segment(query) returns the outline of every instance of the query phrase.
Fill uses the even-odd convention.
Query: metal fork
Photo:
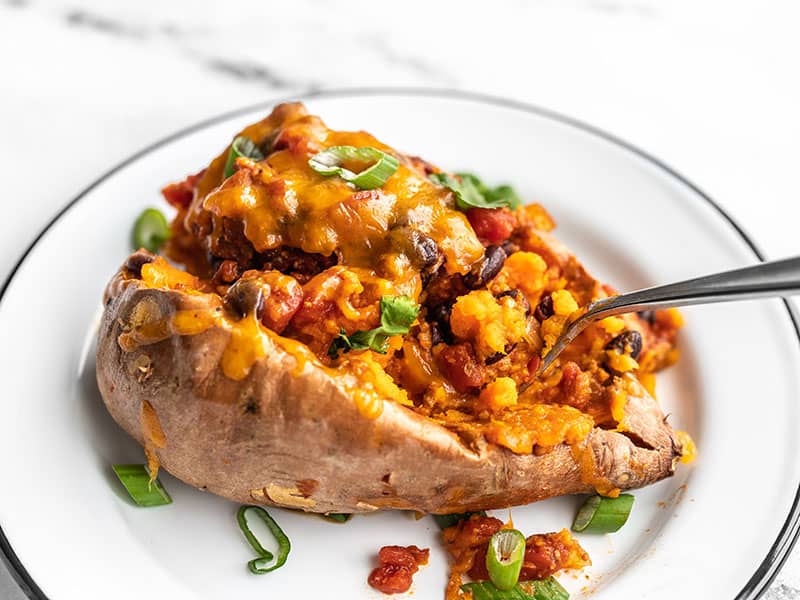
[[[675,307],[800,294],[800,257],[792,257],[670,284],[648,288],[598,300],[587,305],[580,316],[567,326],[541,362],[538,373],[544,372],[570,343],[592,322],[606,317],[643,310]]]

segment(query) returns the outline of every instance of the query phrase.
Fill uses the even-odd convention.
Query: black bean
[[[540,323],[554,315],[554,308],[551,294],[548,293],[542,296],[534,312],[534,316]]]
[[[441,304],[428,310],[427,315],[427,319],[431,324],[436,326],[437,332],[441,342],[450,344],[453,340],[453,336],[450,324],[450,319],[452,308],[452,304]],[[432,329],[432,336],[434,335]]]
[[[515,299],[520,306],[524,307],[526,317],[530,315],[531,311],[531,307],[529,302],[527,298],[521,291],[516,289],[507,290],[500,293],[495,296],[498,299],[505,297],[511,297]]]
[[[517,300],[521,294],[520,290],[515,289],[511,289],[499,293],[494,297],[499,298],[505,297],[511,297]]]
[[[485,365],[489,366],[494,364],[498,362],[504,358],[507,354],[503,352],[498,352],[488,357],[485,361]]]
[[[506,344],[503,352],[498,352],[488,357],[484,360],[485,365],[489,366],[498,362],[510,354],[516,347],[516,343],[511,344]]]
[[[252,311],[260,314],[263,303],[263,291],[258,282],[251,279],[240,279],[230,287],[225,295],[224,301],[227,306],[239,316],[243,317]]]
[[[434,346],[440,343],[444,343],[444,338],[441,332],[439,325],[435,322],[431,322],[429,325],[430,329],[431,345]]]
[[[633,359],[637,359],[642,349],[642,338],[640,333],[634,330],[630,330],[622,333],[611,340],[605,347],[608,350],[614,350],[622,354],[626,353],[626,349],[630,347],[630,355]]]
[[[497,275],[501,270],[506,259],[506,254],[502,247],[495,245],[491,245],[486,248],[483,259],[474,265],[469,273],[463,277],[464,284],[470,289],[478,289],[483,287]]]
[[[509,239],[507,239],[502,242],[501,246],[505,252],[508,257],[515,252],[519,251],[519,247],[513,242]]]
[[[651,325],[654,325],[656,320],[656,315],[654,310],[645,310],[637,313],[640,318],[647,322]]]
[[[409,236],[415,256],[413,257],[422,268],[427,270],[433,268],[440,259],[440,252],[437,243],[429,236],[417,230],[412,230]]]
[[[141,270],[144,265],[152,262],[156,259],[153,255],[145,251],[138,250],[131,255],[130,255],[125,264],[125,267],[134,277],[141,278]]]

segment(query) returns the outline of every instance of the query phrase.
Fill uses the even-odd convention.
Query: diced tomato
[[[488,550],[488,542],[485,542],[478,550],[474,558],[472,566],[467,573],[469,577],[476,581],[481,581],[490,579],[486,563],[486,558]]]
[[[498,245],[509,238],[517,223],[516,218],[507,208],[492,209],[482,208],[471,208],[466,213],[467,218],[480,241],[486,246],[491,245]]]
[[[298,281],[289,276],[281,275],[280,281],[283,285],[274,287],[268,297],[265,297],[261,313],[261,321],[269,328],[278,333],[283,331],[298,311],[303,301],[303,290]]]
[[[536,534],[527,538],[523,565],[520,576],[520,580],[537,580],[546,578],[563,569],[575,566],[570,559],[570,549],[563,543],[558,534]]]
[[[478,515],[462,522],[460,536],[471,546],[485,542],[501,529],[504,524],[499,519],[492,517],[485,517]]]
[[[204,174],[204,170],[196,174],[187,176],[185,180],[165,186],[161,191],[162,195],[169,204],[179,209],[187,208],[191,203],[193,199],[195,189],[200,178]]]
[[[429,555],[429,549],[421,549],[415,546],[402,547],[398,546],[385,546],[379,550],[379,566],[370,573],[368,580],[370,586],[386,594],[403,593],[409,590],[413,575],[421,565],[427,564]]]
[[[482,384],[484,375],[483,367],[477,360],[471,345],[466,343],[449,346],[445,346],[436,354],[437,364],[446,377],[459,392],[464,393]]]
[[[410,589],[412,582],[412,572],[402,566],[392,565],[391,564],[381,566],[373,570],[368,577],[368,584],[372,587],[385,594],[404,593]]]
[[[575,362],[569,361],[564,364],[562,368],[562,377],[559,386],[563,396],[561,401],[566,404],[579,408],[584,407],[590,399],[591,391],[591,379],[588,373],[584,373]]]
[[[528,372],[529,374],[529,378],[533,378],[536,374],[538,370],[541,363],[541,359],[539,355],[534,355],[529,361],[527,365]]]
[[[212,278],[215,282],[219,283],[228,284],[233,282],[239,277],[239,267],[237,262],[232,260],[223,260],[217,269]]]

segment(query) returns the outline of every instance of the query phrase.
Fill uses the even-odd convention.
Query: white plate
[[[156,509],[134,508],[114,479],[110,464],[142,461],[142,452],[106,415],[95,385],[93,339],[103,285],[127,255],[130,226],[144,206],[160,205],[159,186],[197,170],[221,149],[240,126],[260,118],[272,105],[264,105],[212,120],[154,145],[98,180],[55,219],[26,254],[4,290],[0,304],[0,375],[4,388],[0,435],[0,454],[3,458],[0,509],[3,551],[30,597],[60,600],[109,597],[140,600],[143,595],[172,599],[265,598],[381,598],[365,582],[378,548],[388,543],[431,547],[432,561],[415,578],[413,598],[441,600],[448,566],[433,520],[399,512],[357,517],[344,526],[284,510],[271,511],[293,541],[287,566],[264,577],[250,576],[244,565],[252,556],[236,525],[234,504],[162,476],[175,503]],[[765,589],[797,536],[797,497],[800,478],[798,383],[798,334],[787,306],[778,300],[687,309],[681,363],[660,377],[658,392],[673,425],[690,430],[701,450],[695,466],[680,466],[675,477],[637,492],[636,506],[626,527],[615,536],[579,536],[595,564],[583,574],[560,578],[578,599],[593,591],[593,599],[754,598]],[[524,105],[451,93],[376,91],[314,94],[306,102],[334,128],[364,128],[402,150],[418,154],[447,168],[473,170],[492,182],[513,182],[525,198],[542,202],[559,222],[558,234],[598,276],[623,290],[754,263],[759,256],[742,232],[697,189],[643,153],[590,128]],[[513,510],[514,524],[529,534],[568,527],[579,499],[560,498]]]

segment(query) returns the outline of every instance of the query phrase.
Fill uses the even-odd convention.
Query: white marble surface
[[[696,182],[741,222],[772,258],[799,252],[800,184],[797,165],[800,112],[798,9],[797,2],[678,0],[538,0],[358,2],[316,0],[221,2],[191,0],[126,3],[97,0],[0,0],[0,163],[4,180],[0,226],[0,281],[50,216],[98,175],[144,145],[193,122],[236,107],[312,89],[359,86],[421,86],[466,89],[530,102],[588,121],[651,151]],[[800,598],[800,552],[795,552],[765,598],[773,600]],[[22,598],[0,564],[0,598]]]

